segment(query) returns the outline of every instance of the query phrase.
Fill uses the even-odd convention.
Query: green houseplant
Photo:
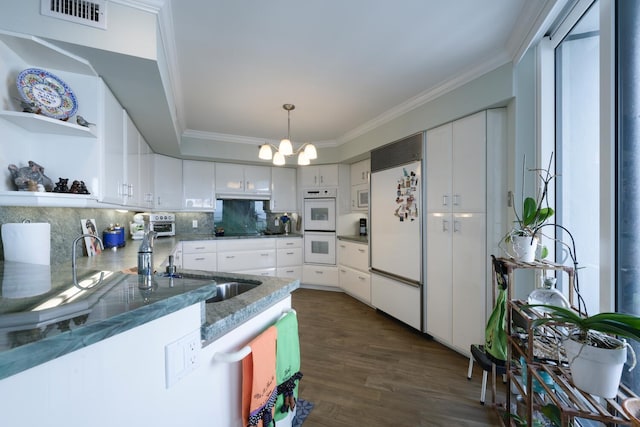
[[[634,315],[614,312],[604,312],[589,316],[583,316],[573,310],[552,305],[536,304],[531,304],[523,307],[539,310],[543,315],[533,321],[532,326],[536,327],[551,323],[556,324],[568,330],[563,345],[567,355],[574,383],[577,387],[586,392],[607,398],[615,397],[617,392],[622,372],[622,368],[627,358],[627,343],[619,338],[627,338],[640,341],[640,317]],[[635,365],[635,356],[632,351],[633,359],[631,370]]]
[[[508,245],[508,249],[504,251],[515,259],[527,262],[534,261],[536,250],[540,241],[540,230],[554,214],[553,208],[549,206],[548,199],[548,188],[551,181],[555,176],[551,172],[551,168],[553,157],[553,152],[549,159],[546,169],[529,169],[537,173],[537,177],[541,183],[541,189],[539,193],[536,197],[524,196],[525,168],[526,157],[523,159],[522,182],[522,190],[523,198],[520,204],[513,202],[515,221],[514,225],[508,233],[503,237],[502,241]],[[546,247],[542,247],[541,258],[545,257],[547,253]],[[522,210],[518,212],[517,205],[521,206]]]

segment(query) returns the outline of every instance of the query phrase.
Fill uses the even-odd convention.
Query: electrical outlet
[[[201,348],[200,331],[197,329],[184,337],[165,346],[165,359],[166,389],[172,386],[183,378],[188,374],[197,368],[199,361],[199,353]]]
[[[198,228],[198,221],[196,220],[192,220],[192,227],[195,228],[193,229]]]

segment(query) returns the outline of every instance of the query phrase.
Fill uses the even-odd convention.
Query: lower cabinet
[[[313,286],[337,288],[339,283],[338,270],[336,266],[331,266],[307,264],[303,266],[302,277],[302,283]]]
[[[217,257],[216,253],[217,247],[217,242],[214,240],[204,240],[202,241],[190,241],[182,242],[182,268],[189,270],[218,271]]]
[[[236,239],[232,240],[223,240],[218,243],[218,252],[217,256],[218,264],[218,271],[262,275],[275,276],[276,268],[276,244],[275,239]]]
[[[229,272],[267,276],[273,276],[302,279],[302,261],[303,255],[302,238],[260,238],[255,239],[202,240],[181,242],[173,249],[174,263],[178,269]]]
[[[343,291],[367,304],[371,304],[371,282],[370,275],[368,271],[369,259],[368,245],[364,243],[359,243],[342,240],[338,241],[338,262],[339,286]]]

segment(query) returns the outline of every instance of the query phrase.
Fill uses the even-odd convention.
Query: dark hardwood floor
[[[292,302],[298,314],[303,378],[300,383],[300,397],[315,404],[303,427],[381,426],[406,427],[425,426],[500,426],[499,418],[490,407],[491,391],[487,390],[487,406],[480,405],[481,369],[476,365],[471,382],[466,379],[468,359],[344,294],[307,289],[298,289],[293,293]]]

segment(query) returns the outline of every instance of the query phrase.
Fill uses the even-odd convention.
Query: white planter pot
[[[621,348],[615,349],[603,349],[580,343],[572,339],[567,339],[564,343],[564,345],[570,365],[571,373],[574,385],[585,392],[606,398],[614,398],[617,393],[621,377],[623,366],[626,360],[627,354],[627,349],[622,341],[616,340],[620,342]]]
[[[512,235],[510,238],[510,247],[511,253],[509,253],[515,260],[519,261],[528,262],[532,262],[534,261],[539,240],[537,237],[531,238],[531,236],[520,236]]]

